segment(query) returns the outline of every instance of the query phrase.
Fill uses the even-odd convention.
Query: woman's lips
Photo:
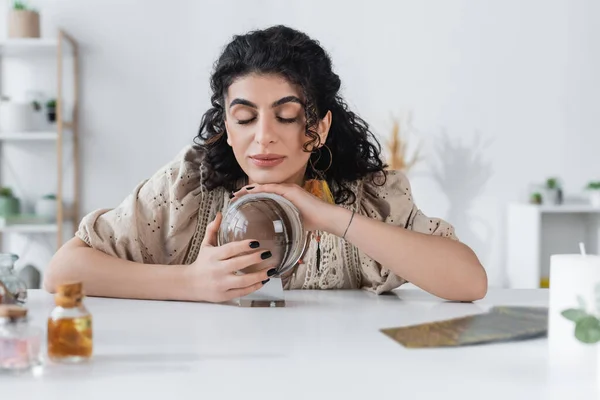
[[[278,165],[284,161],[284,157],[280,156],[267,157],[261,156],[258,156],[254,157],[250,157],[251,162],[255,165],[259,167],[272,167]]]

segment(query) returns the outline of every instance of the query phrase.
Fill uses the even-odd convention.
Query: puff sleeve
[[[164,166],[148,179],[141,182],[116,208],[96,210],[85,216],[80,223],[76,236],[93,248],[112,256],[136,262],[150,264],[182,264],[196,227],[202,194],[200,176],[202,157],[201,150],[194,146],[188,146],[172,161]]]

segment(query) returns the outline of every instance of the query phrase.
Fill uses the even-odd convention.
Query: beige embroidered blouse
[[[200,182],[205,170],[202,165],[202,154],[197,147],[190,146],[184,149],[177,158],[162,168],[150,178],[140,183],[130,195],[116,208],[96,210],[83,218],[76,235],[91,247],[113,256],[141,263],[174,265],[189,264],[196,259],[207,224],[214,219],[218,211],[225,211],[229,202],[229,194],[223,187],[208,191]],[[324,234],[321,238],[321,268],[316,268],[316,242],[311,241],[302,262],[283,277],[284,287],[288,289],[365,289],[379,294],[396,288],[406,281],[373,260],[345,240],[330,234]],[[351,183],[357,200],[352,204],[340,205],[363,215],[407,229],[427,234],[442,236],[457,240],[452,226],[442,220],[425,216],[413,202],[409,183],[404,174],[397,171],[388,171],[386,184],[379,186],[366,179]]]

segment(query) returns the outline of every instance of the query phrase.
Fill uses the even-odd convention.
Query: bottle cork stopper
[[[82,295],[83,293],[83,284],[80,282],[74,282],[76,283],[71,283],[60,285],[57,290],[57,295],[63,296],[66,297],[77,297]]]
[[[57,289],[55,296],[55,305],[67,308],[77,307],[81,302],[84,296],[83,293],[83,284],[80,282],[74,282],[76,283],[71,283],[60,285]]]
[[[1,305],[0,308],[0,317],[7,318],[21,318],[26,316],[27,314],[27,309],[23,307],[12,305]]]

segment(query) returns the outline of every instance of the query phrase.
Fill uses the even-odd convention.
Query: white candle
[[[596,299],[595,290],[596,286],[600,286],[600,256],[590,255],[574,254],[570,255],[551,255],[550,265],[549,338],[549,361],[552,366],[574,373],[581,373],[585,369],[596,369],[597,350],[600,344],[584,344],[575,337],[575,322],[566,318],[561,314],[568,309],[584,309],[588,313],[600,317],[600,298]]]

